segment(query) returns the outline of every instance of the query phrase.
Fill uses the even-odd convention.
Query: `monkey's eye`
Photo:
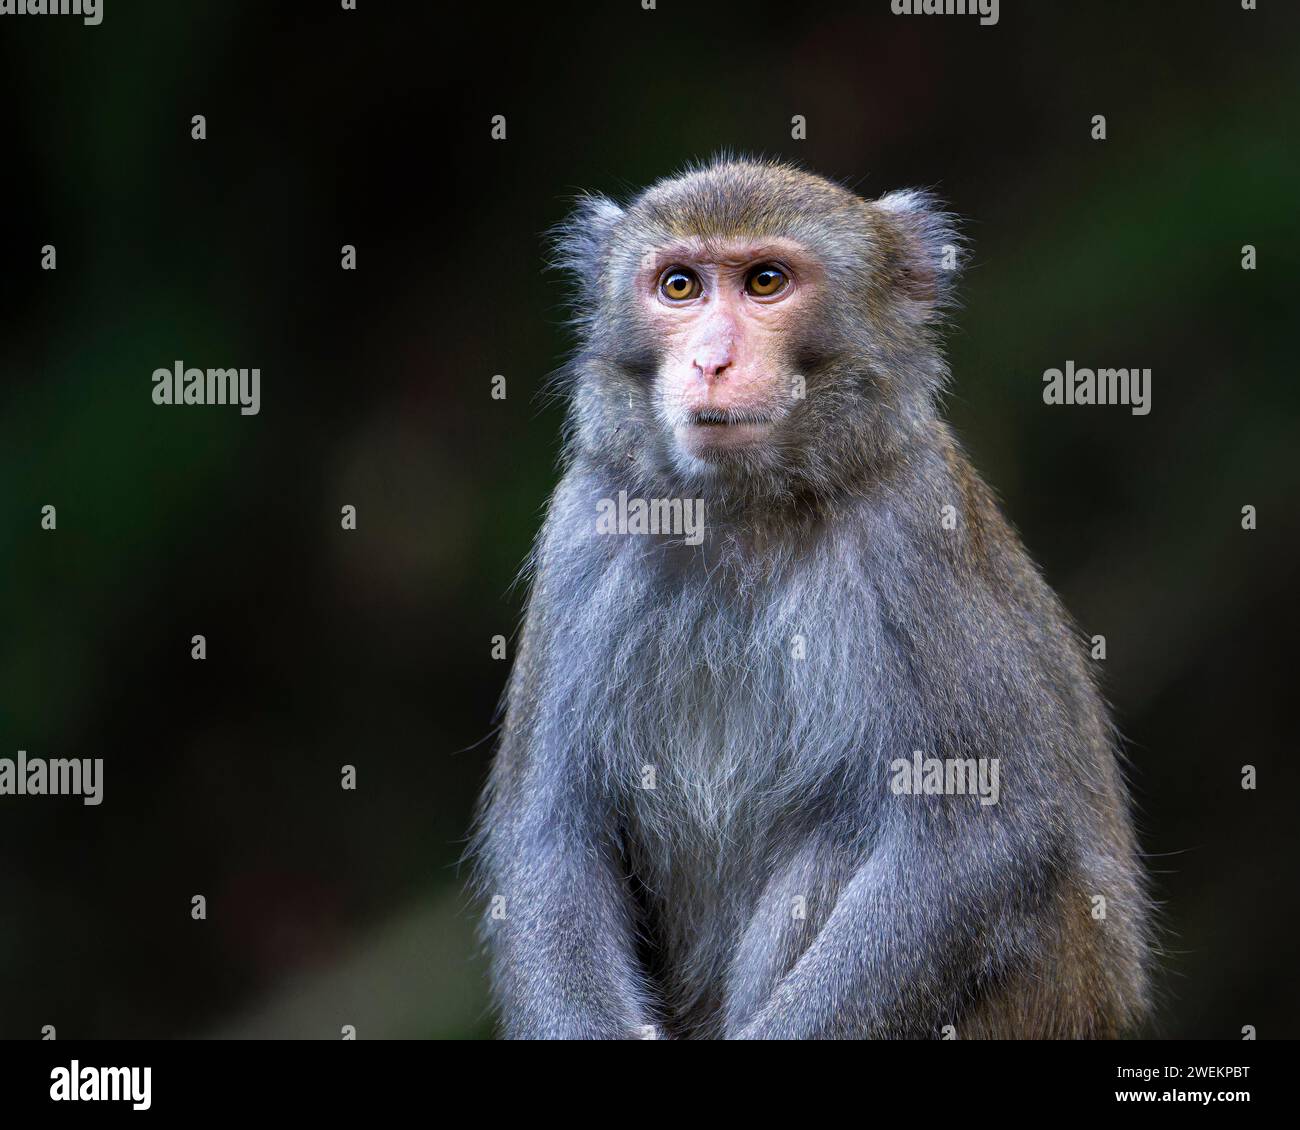
[[[788,285],[788,279],[783,270],[773,264],[765,264],[752,269],[746,279],[745,288],[751,295],[759,297],[768,297],[777,294]]]
[[[672,267],[665,272],[660,281],[660,293],[671,301],[684,301],[697,297],[702,289],[698,278],[691,270],[681,267]]]

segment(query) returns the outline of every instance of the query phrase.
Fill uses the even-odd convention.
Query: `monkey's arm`
[[[974,814],[954,812],[941,800],[889,828],[868,859],[845,885],[819,934],[757,1012],[731,1036],[749,1039],[886,1038],[937,1038],[946,1024],[956,1024],[970,993],[1007,966],[1017,953],[1032,952],[1037,919],[1035,911],[1048,886],[1050,851],[1034,839],[1028,822],[1008,822],[991,807]]]
[[[602,1039],[643,1038],[654,1019],[645,980],[634,953],[631,914],[612,850],[606,844],[578,838],[561,827],[570,820],[561,810],[542,811],[542,805],[528,805],[512,829],[509,849],[516,858],[498,871],[504,917],[487,923],[493,935],[494,965],[493,976],[505,1032],[511,1038],[548,1039]]]
[[[626,890],[607,802],[594,783],[599,775],[583,762],[575,737],[564,729],[564,710],[544,705],[544,627],[534,598],[510,690],[510,705],[503,740],[494,767],[478,836],[479,884],[490,905],[485,927],[491,943],[493,986],[505,1034],[512,1038],[644,1038],[655,1017],[646,980],[635,953],[632,906]]]

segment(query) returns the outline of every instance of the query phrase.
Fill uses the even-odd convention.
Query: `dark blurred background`
[[[70,18],[0,16],[0,756],[104,757],[105,801],[0,797],[0,1037],[36,1038],[47,1023],[64,1037],[299,1036],[481,1036],[491,1032],[458,858],[491,750],[492,719],[508,665],[490,658],[491,636],[515,629],[522,593],[511,588],[555,479],[560,410],[537,396],[567,347],[558,280],[543,272],[543,235],[579,188],[622,194],[721,148],[790,157],[872,195],[906,185],[932,186],[965,218],[975,254],[949,340],[955,379],[948,414],[1037,559],[1086,632],[1107,635],[1106,686],[1127,740],[1141,828],[1168,928],[1157,1035],[1236,1038],[1251,1023],[1262,1038],[1300,1035],[1294,740],[1297,375],[1295,369],[1300,21],[1280,3],[1004,3],[997,27],[966,17],[893,17],[887,0],[835,4],[481,5],[473,17],[430,4],[107,0],[101,27]],[[1065,362],[1153,368],[1153,410],[1045,408],[1040,374]],[[262,412],[153,406],[151,372],[174,363],[262,368]],[[359,271],[340,271],[342,244],[358,246]],[[341,765],[358,766],[358,791],[340,790]],[[58,506],[57,532],[38,528],[42,505]],[[358,531],[340,530],[340,506],[358,507]],[[58,271],[39,270],[44,243],[57,245]],[[190,140],[191,115],[207,116],[208,141]],[[807,116],[807,141],[790,140],[791,115]],[[1239,269],[1244,243],[1258,247],[1258,270]],[[1109,141],[1089,139],[1096,113],[1107,115]],[[508,377],[508,400],[489,398],[492,375]],[[189,658],[193,634],[207,635],[207,661]],[[1258,507],[1259,530],[1240,529],[1244,504]],[[1245,763],[1258,766],[1259,789],[1240,789]],[[208,921],[190,920],[196,893],[208,897]],[[507,141],[488,136],[496,113],[507,116]]]

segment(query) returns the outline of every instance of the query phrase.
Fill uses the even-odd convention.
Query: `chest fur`
[[[681,898],[712,900],[711,887],[743,897],[761,885],[783,838],[793,834],[787,816],[808,813],[811,798],[842,776],[846,760],[859,765],[881,744],[880,717],[871,710],[886,668],[875,595],[851,561],[790,564],[747,573],[669,555],[649,563],[644,556],[611,563],[585,603],[572,638],[590,651],[586,668],[600,677],[572,690],[572,721],[596,764],[629,849],[652,892],[690,888]],[[833,617],[825,593],[831,582],[839,593]]]

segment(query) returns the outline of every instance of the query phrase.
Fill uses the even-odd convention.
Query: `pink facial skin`
[[[692,241],[656,249],[636,281],[646,317],[664,346],[657,384],[657,408],[684,454],[707,463],[726,459],[730,454],[766,442],[792,405],[792,377],[787,355],[794,332],[822,284],[823,271],[805,248],[788,239]],[[763,268],[776,268],[786,280],[772,295],[755,294],[746,284]],[[698,294],[677,300],[665,292],[664,283],[678,268],[697,281]]]

